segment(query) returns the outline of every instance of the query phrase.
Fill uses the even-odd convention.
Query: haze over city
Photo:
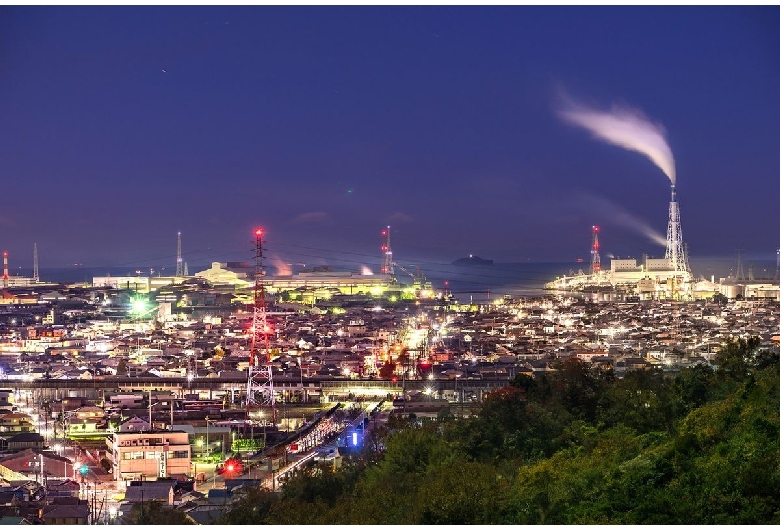
[[[394,251],[405,259],[448,262],[471,253],[499,262],[587,260],[591,225],[600,224],[603,254],[663,256],[670,180],[649,157],[598,138],[560,115],[567,98],[597,112],[628,108],[660,127],[673,156],[684,235],[692,256],[731,256],[738,247],[754,258],[773,259],[780,240],[774,232],[780,129],[780,17],[776,8],[591,7],[7,7],[0,11],[0,111],[4,126],[0,135],[4,199],[1,246],[11,254],[12,268],[31,265],[33,243],[37,243],[42,266],[174,266],[177,232],[181,230],[185,257],[191,262],[250,259],[253,226],[266,227],[268,251],[286,261],[329,262],[351,251],[353,261],[379,266],[380,229],[391,224]]]

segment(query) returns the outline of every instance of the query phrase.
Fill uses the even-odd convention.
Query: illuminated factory
[[[664,258],[651,258],[646,256],[640,261],[633,259],[612,259],[608,270],[601,269],[600,251],[598,238],[599,226],[592,227],[591,264],[589,274],[581,273],[574,275],[561,277],[545,285],[545,289],[575,291],[608,291],[618,289],[633,291],[634,295],[645,298],[692,297],[696,287],[691,274],[685,245],[683,241],[680,220],[679,204],[677,200],[676,187],[672,183],[667,234],[666,250]]]
[[[367,267],[363,267],[363,272],[335,271],[328,267],[316,267],[309,271],[264,277],[265,289],[270,293],[294,292],[298,291],[307,293],[300,298],[329,298],[335,294],[350,295],[381,296],[387,293],[400,293],[401,298],[432,298],[434,294],[432,286],[420,273],[414,275],[394,261],[390,244],[390,226],[382,231],[382,249],[383,263],[379,274],[373,274]],[[214,262],[210,268],[195,274],[195,277],[208,281],[211,285],[230,285],[240,290],[249,290],[254,284],[254,267],[247,262]],[[397,283],[395,275],[395,267],[399,268],[414,279],[412,285]]]

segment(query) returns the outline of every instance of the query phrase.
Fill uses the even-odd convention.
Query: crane
[[[413,286],[416,295],[425,298],[431,297],[433,294],[433,285],[428,281],[418,265],[416,268],[416,274],[414,274],[404,267],[393,260],[392,264],[394,268],[395,266],[413,279]]]

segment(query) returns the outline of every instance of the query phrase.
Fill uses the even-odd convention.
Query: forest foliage
[[[561,362],[557,370],[532,378],[521,374],[510,385],[487,396],[478,414],[464,419],[442,413],[437,420],[395,420],[375,432],[361,453],[345,458],[340,470],[326,464],[303,469],[287,481],[281,494],[256,489],[233,505],[220,522],[228,524],[769,524],[780,522],[780,357],[773,349],[761,349],[756,338],[725,342],[716,359],[717,368],[702,364],[686,368],[672,377],[659,370],[631,371],[621,378],[575,359]]]

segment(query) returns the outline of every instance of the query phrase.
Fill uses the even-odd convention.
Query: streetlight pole
[[[207,454],[210,454],[209,435],[208,426],[209,428],[209,417],[205,415],[206,427],[206,446]]]

